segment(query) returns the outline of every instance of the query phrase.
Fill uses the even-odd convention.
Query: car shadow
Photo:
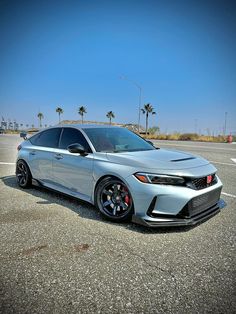
[[[0,179],[7,187],[23,191],[26,193],[42,199],[35,202],[38,204],[46,205],[53,204],[57,204],[68,208],[77,214],[82,218],[95,220],[97,221],[101,221],[105,224],[122,227],[135,232],[148,234],[149,233],[158,233],[156,234],[165,233],[177,233],[186,232],[194,228],[199,225],[192,226],[178,227],[161,227],[153,228],[136,224],[132,222],[121,222],[123,223],[112,222],[103,217],[97,208],[89,203],[82,200],[77,199],[42,187],[34,186],[28,189],[22,190],[17,184],[15,176],[10,176],[0,177]]]

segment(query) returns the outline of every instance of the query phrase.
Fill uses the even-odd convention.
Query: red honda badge
[[[212,181],[212,175],[208,175],[207,178],[207,184],[210,184]]]

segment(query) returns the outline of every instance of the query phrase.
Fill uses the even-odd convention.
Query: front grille
[[[217,183],[217,178],[215,174],[212,174],[212,179],[210,183],[207,183],[207,176],[202,177],[198,178],[194,178],[187,181],[187,186],[191,188],[196,190],[200,190],[211,186]]]
[[[221,191],[221,187],[217,189],[212,191],[196,197],[189,201],[184,207],[178,215],[179,217],[186,218],[191,218],[197,215],[202,212],[203,212],[215,206],[218,202],[220,198]]]

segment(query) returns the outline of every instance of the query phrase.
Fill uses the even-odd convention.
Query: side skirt
[[[33,178],[32,181],[32,185],[36,186],[37,187],[44,188],[53,192],[78,200],[94,205],[94,203],[89,198],[85,198],[79,197],[73,193],[67,193],[63,191],[56,189],[51,186],[49,186],[36,179]]]

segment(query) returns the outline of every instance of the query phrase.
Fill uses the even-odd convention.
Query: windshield
[[[124,128],[119,128],[106,127],[102,128],[85,128],[83,129],[89,138],[97,152],[116,152],[114,153],[123,152],[141,151],[150,150],[156,149],[149,143],[134,133]]]

